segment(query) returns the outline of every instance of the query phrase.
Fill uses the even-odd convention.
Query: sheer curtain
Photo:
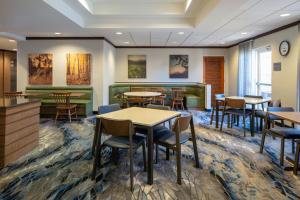
[[[238,78],[238,94],[239,96],[250,95],[256,95],[256,81],[257,83],[256,76],[256,71],[255,62],[251,62],[254,60],[255,54],[252,48],[253,44],[253,41],[248,41],[250,42],[246,42],[239,45],[239,57]]]

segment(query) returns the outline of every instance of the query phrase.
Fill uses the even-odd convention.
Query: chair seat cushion
[[[300,139],[300,131],[299,129],[291,128],[277,127],[275,128],[271,128],[270,131],[274,133],[282,136],[286,138],[293,139]]]
[[[172,146],[176,145],[176,136],[174,132],[168,129],[165,129],[159,133],[161,134],[157,136],[154,140],[154,142],[160,144],[164,144]],[[189,134],[185,133],[181,133],[180,136],[180,141],[179,139],[180,144],[182,144],[188,141],[190,137]]]
[[[229,108],[224,111],[227,113],[239,115],[243,115],[244,111],[243,109],[239,109]],[[245,110],[245,113],[247,115],[251,115],[251,111],[247,110]]]
[[[163,134],[167,133],[166,132],[166,130],[170,130],[168,128],[162,125],[158,125],[160,126],[155,126],[153,129],[153,141],[154,141]],[[135,130],[135,132],[140,134],[147,135],[148,133],[147,134],[147,129],[142,128],[138,127],[136,127]]]
[[[104,142],[103,144],[107,146],[118,148],[126,148],[126,149],[130,147],[129,144],[129,137],[117,136],[113,136],[111,137],[105,141]],[[133,139],[133,148],[138,148],[143,143],[145,138],[141,136],[135,135],[134,135],[132,139]]]

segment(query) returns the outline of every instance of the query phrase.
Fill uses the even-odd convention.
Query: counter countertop
[[[0,97],[0,109],[7,108],[16,107],[22,105],[33,103],[37,103],[41,101],[37,99],[34,99],[26,98],[22,97],[10,98]]]

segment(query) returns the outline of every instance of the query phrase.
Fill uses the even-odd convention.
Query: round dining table
[[[146,91],[142,91],[140,92],[125,92],[124,95],[128,97],[138,97],[147,98],[160,96],[163,94],[159,92],[150,92]]]

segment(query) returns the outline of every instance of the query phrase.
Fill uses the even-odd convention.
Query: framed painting
[[[146,55],[128,55],[128,78],[146,78]]]
[[[29,74],[29,84],[34,85],[50,85],[52,84],[53,74],[53,54],[44,53],[42,54],[29,54],[28,58]]]
[[[91,54],[81,53],[76,53],[72,54],[70,53],[68,54],[67,55],[67,85],[90,85],[91,81]]]
[[[169,77],[172,78],[188,78],[188,64],[189,60],[188,55],[170,55],[169,68]]]

